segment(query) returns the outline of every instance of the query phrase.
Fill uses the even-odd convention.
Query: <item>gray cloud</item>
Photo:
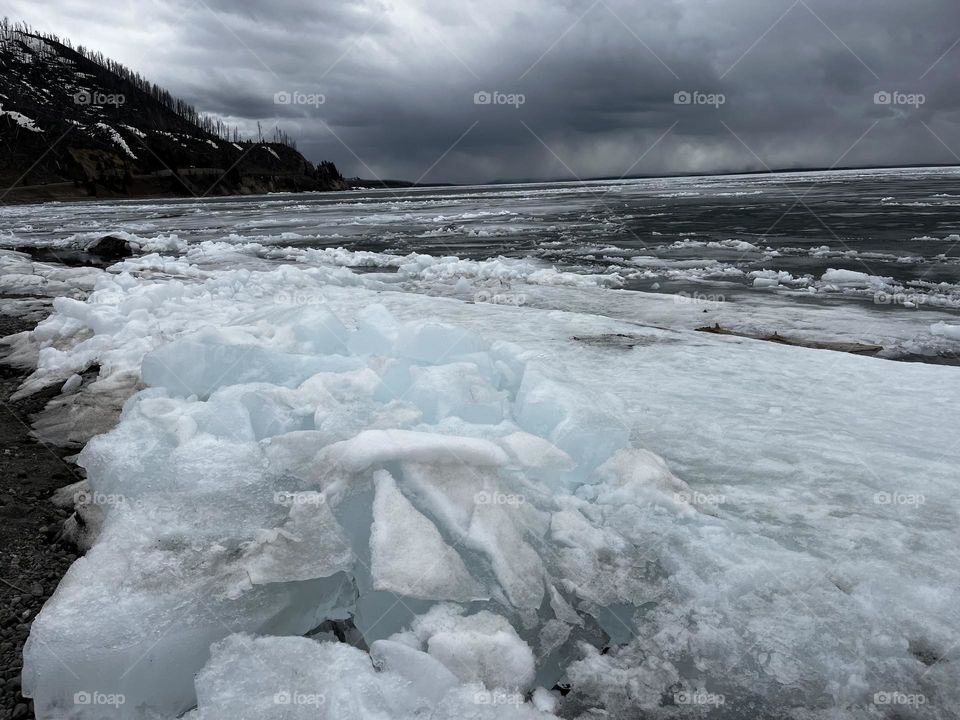
[[[93,7],[80,0],[12,0],[11,16],[101,50],[207,111],[252,131],[259,119],[266,130],[279,122],[310,159],[332,158],[349,175],[464,182],[496,179],[724,171],[785,167],[960,162],[960,119],[955,81],[960,64],[960,9],[955,0],[846,0],[842,5],[831,0],[649,0],[524,0],[465,0],[456,4],[440,0],[276,0],[268,5],[254,0],[187,0],[141,4],[104,0]],[[473,104],[478,91],[524,94],[522,106]],[[723,93],[723,105],[675,104],[676,92]],[[275,105],[278,91],[324,95],[323,105]],[[876,92],[896,93],[889,104],[875,104]],[[923,104],[908,104],[915,94],[925,95]]]

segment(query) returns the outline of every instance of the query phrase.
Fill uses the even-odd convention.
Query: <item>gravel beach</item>
[[[76,557],[75,549],[59,542],[58,537],[63,521],[70,513],[50,503],[51,494],[61,487],[83,479],[82,470],[63,458],[71,453],[38,443],[30,433],[30,417],[41,409],[57,388],[14,403],[8,398],[18,387],[24,375],[23,371],[0,364],[0,530],[0,677],[0,702],[3,718],[33,718],[32,703],[21,696],[22,651],[33,619],[55,589],[60,579]],[[33,324],[4,317],[0,322],[0,335],[4,336],[30,329]]]

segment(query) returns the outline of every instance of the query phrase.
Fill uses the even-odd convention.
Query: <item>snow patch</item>
[[[29,131],[41,133],[44,131],[37,127],[34,120],[18,112],[9,110],[5,111],[2,108],[2,104],[0,104],[0,117],[5,116],[10,117],[17,125]]]
[[[121,148],[131,159],[137,159],[137,157],[131,150],[124,139],[117,130],[103,122],[97,122],[96,126],[107,133],[111,138],[114,144]]]

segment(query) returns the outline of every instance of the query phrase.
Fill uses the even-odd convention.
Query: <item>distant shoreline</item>
[[[11,188],[0,201],[0,206],[39,204],[53,202],[116,201],[146,199],[212,199],[276,193],[293,193],[377,191],[399,191],[428,190],[432,188],[459,188],[518,185],[572,185],[602,182],[625,182],[643,180],[713,178],[729,178],[751,176],[796,175],[807,173],[879,172],[902,170],[960,170],[960,165],[903,165],[897,166],[788,169],[700,174],[641,175],[625,177],[595,177],[579,179],[494,181],[478,183],[417,183],[400,180],[371,180],[359,178],[349,178],[343,181],[346,187],[342,189],[293,188],[277,187],[275,183],[290,180],[287,176],[262,176],[256,191],[241,190],[211,194],[191,194],[169,182],[170,177],[152,177],[142,176],[135,178],[141,187],[138,191],[123,193],[107,187],[98,188],[98,194],[89,194],[82,184],[69,181]]]
[[[795,174],[825,172],[842,172],[923,169],[960,169],[960,164],[926,164],[924,165],[899,165],[824,167],[781,168],[755,170],[678,173],[668,173],[644,175],[610,176],[596,176],[574,179],[565,178],[553,179],[529,179],[509,180],[503,179],[493,180],[477,184],[488,185],[529,184],[550,184],[640,180],[683,178],[697,178],[760,175]]]
[[[36,184],[10,188],[5,194],[0,192],[0,206],[39,204],[51,202],[117,201],[143,199],[211,199],[229,197],[240,197],[278,192],[341,192],[346,188],[325,188],[308,176],[274,175],[250,175],[243,178],[242,184],[227,181],[226,174],[216,180],[211,188],[201,181],[194,184],[191,172],[174,174],[134,175],[123,191],[99,182],[91,190],[90,183],[69,180],[58,182]]]

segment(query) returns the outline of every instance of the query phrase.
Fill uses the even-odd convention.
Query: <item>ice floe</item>
[[[259,717],[289,710],[291,717],[415,717],[429,708],[435,717],[573,717],[593,709],[671,718],[678,707],[720,705],[735,714],[755,708],[789,717],[877,716],[876,693],[913,692],[944,708],[959,701],[948,662],[925,663],[948,653],[960,621],[947,589],[960,582],[959,569],[941,558],[956,537],[955,462],[947,441],[960,403],[943,367],[902,364],[656,328],[601,315],[427,297],[334,265],[203,269],[188,257],[127,259],[121,271],[101,272],[87,301],[56,299],[52,317],[13,344],[29,344],[39,365],[23,391],[68,382],[71,398],[88,397],[110,382],[127,398],[117,427],[89,441],[79,460],[89,477],[81,508],[100,530],[88,553],[74,564],[32,628],[23,680],[40,717],[103,717],[103,708],[77,705],[78,693],[125,699],[109,715],[174,717],[192,709],[195,718]],[[590,289],[544,285],[531,301]],[[926,410],[915,399],[933,384],[942,390]],[[347,644],[322,629],[332,622],[346,628]],[[95,364],[98,377],[75,384]]]

